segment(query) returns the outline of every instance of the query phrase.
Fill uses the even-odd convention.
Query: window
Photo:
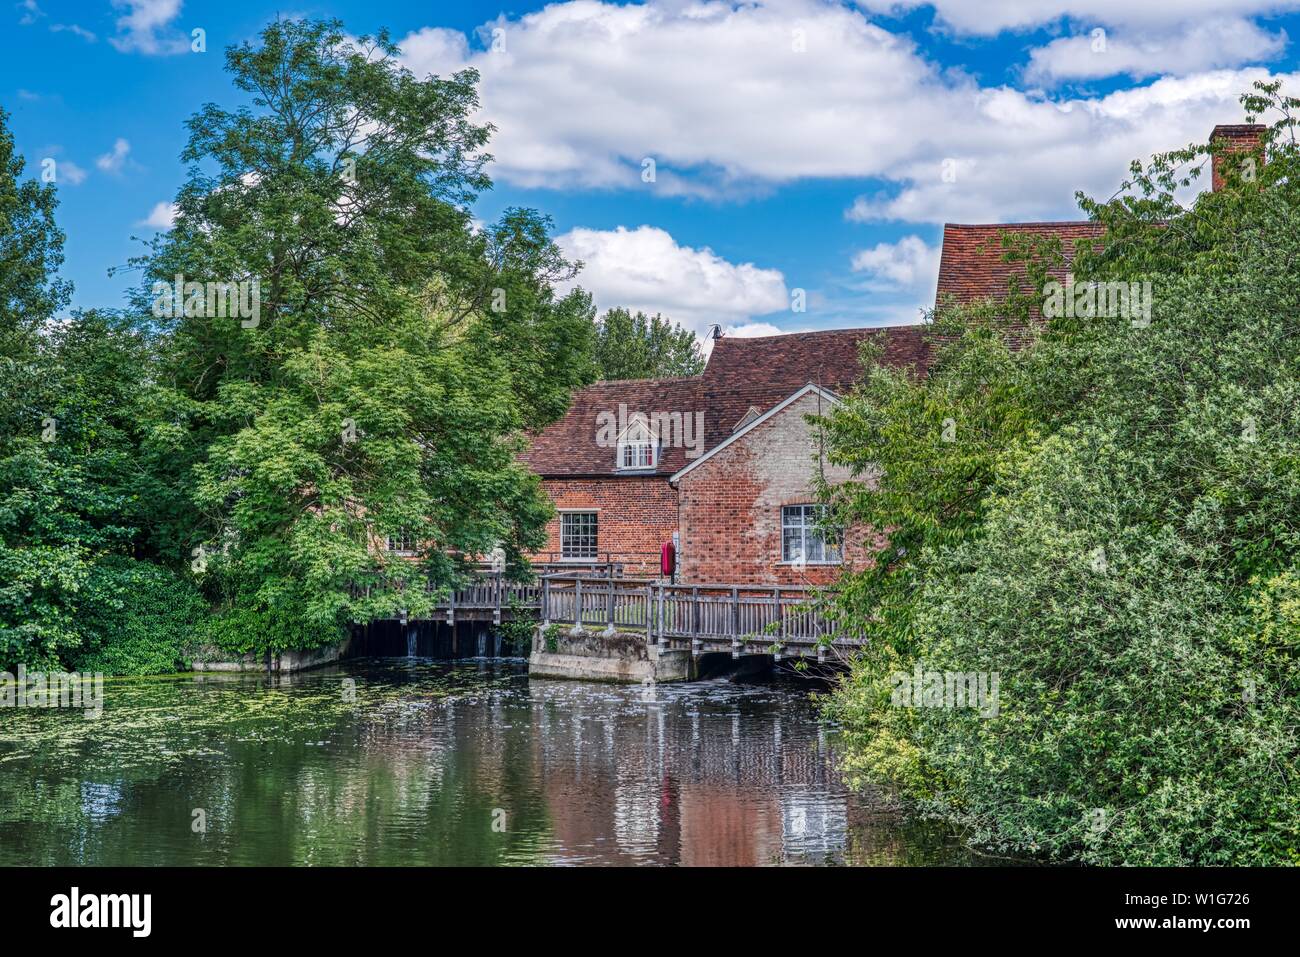
[[[561,555],[563,559],[592,559],[597,557],[597,513],[593,511],[561,513]]]
[[[619,446],[619,469],[643,469],[654,468],[656,463],[655,446],[652,442],[628,442]]]
[[[415,546],[413,538],[409,529],[403,528],[387,537],[387,550],[394,553],[407,555],[415,553]]]
[[[782,508],[782,560],[788,562],[825,563],[838,563],[842,561],[841,535],[832,530],[825,530],[818,525],[825,517],[825,506],[817,504],[790,505]]]
[[[642,413],[634,413],[629,422],[617,439],[616,467],[620,470],[639,470],[656,468],[658,453],[658,440],[656,431]]]

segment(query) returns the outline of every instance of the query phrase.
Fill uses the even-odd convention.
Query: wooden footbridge
[[[671,583],[655,579],[625,577],[623,564],[613,562],[582,567],[547,565],[535,566],[536,577],[528,581],[514,580],[508,575],[481,569],[439,603],[433,618],[453,625],[459,621],[500,622],[521,614],[539,619],[543,631],[554,624],[575,631],[645,635],[645,641],[664,650],[690,651],[693,655],[728,651],[734,656],[771,653],[775,658],[814,656],[824,661],[829,649],[848,652],[862,643],[842,629],[829,612],[829,598],[818,589],[747,584]]]

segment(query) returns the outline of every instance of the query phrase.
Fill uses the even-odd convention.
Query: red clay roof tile
[[[894,366],[909,366],[924,374],[930,355],[923,325],[849,329],[750,338],[726,337],[716,340],[704,373],[692,378],[601,381],[576,392],[567,414],[534,437],[522,461],[543,477],[617,476],[616,448],[598,444],[600,413],[618,416],[621,402],[629,414],[681,413],[683,417],[702,412],[705,436],[700,452],[706,452],[730,436],[735,425],[753,406],[763,413],[811,381],[833,392],[846,392],[861,375],[858,346],[865,338],[883,339],[883,361]],[[656,473],[669,476],[689,462],[682,444],[665,443]]]

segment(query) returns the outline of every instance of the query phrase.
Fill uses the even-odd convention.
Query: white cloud
[[[574,282],[592,293],[599,311],[618,306],[661,314],[700,334],[714,321],[726,326],[742,326],[752,317],[789,308],[789,299],[781,271],[761,268],[751,263],[734,264],[716,255],[711,249],[679,245],[665,230],[644,225],[631,229],[622,226],[609,231],[577,228],[556,238],[570,259],[581,260],[586,264]]]
[[[739,326],[727,326],[723,328],[723,334],[728,337],[740,338],[762,337],[785,334],[796,330],[784,330],[768,323],[747,323]]]
[[[160,202],[155,204],[147,217],[137,224],[160,230],[170,230],[174,224],[177,208],[174,203]]]
[[[179,15],[182,7],[182,0],[112,0],[113,9],[125,11],[116,21],[118,36],[110,38],[109,42],[121,52],[138,52],[148,55],[166,55],[187,52],[190,48],[189,37],[179,34],[170,24]]]
[[[80,185],[87,178],[87,172],[71,160],[57,160],[55,170],[56,182],[63,182],[73,186]]]
[[[869,23],[860,13],[816,0],[790,0],[742,6],[708,0],[689,6],[657,2],[626,6],[577,0],[484,27],[487,44],[497,28],[504,50],[472,50],[463,34],[429,27],[400,40],[406,62],[419,76],[472,66],[480,71],[484,116],[499,127],[491,145],[497,175],[526,186],[622,186],[666,192],[701,191],[812,176],[853,176],[884,169],[910,152],[909,140],[892,131],[914,125],[917,110],[951,95],[933,67],[917,57],[912,43]],[[641,181],[644,159],[656,160],[656,183]],[[797,52],[795,30],[802,30],[804,52]]]
[[[1092,79],[1122,74],[1139,79],[1161,74],[1183,74],[1273,59],[1282,54],[1287,44],[1286,32],[1271,33],[1245,19],[1210,19],[1191,24],[1171,33],[1109,34],[1100,26],[1084,34],[1060,38],[1031,51],[1026,77],[1034,82],[1052,82],[1069,79]]]
[[[38,20],[46,16],[35,0],[22,0],[16,5],[23,13],[19,20],[20,25],[32,25]]]
[[[57,23],[52,25],[48,28],[53,32],[68,32],[88,42],[96,42],[98,38],[96,34],[84,28],[77,24],[65,24]]]
[[[96,158],[96,166],[102,171],[115,174],[121,172],[127,160],[130,150],[130,143],[125,138],[117,138],[111,151]]]
[[[1121,183],[1130,161],[1206,139],[1215,124],[1241,121],[1239,94],[1250,89],[1253,81],[1271,76],[1263,69],[1236,71],[1216,71],[1183,78],[1164,78],[1142,87],[1117,91],[1101,98],[1068,100],[1058,103],[1036,101],[1010,89],[983,91],[972,105],[991,129],[968,140],[963,135],[947,136],[935,143],[936,150],[952,149],[949,157],[931,155],[897,166],[888,174],[899,186],[857,199],[847,215],[857,221],[892,220],[912,222],[999,222],[1080,217],[1072,195],[1077,188],[1092,196],[1109,196]],[[1281,76],[1288,89],[1300,85],[1300,75]],[[1208,188],[1208,176],[1202,175],[1197,188]]]
[[[852,270],[862,272],[871,277],[867,285],[867,290],[923,292],[932,294],[937,280],[941,248],[928,244],[918,236],[909,235],[893,243],[882,242],[871,248],[858,251],[852,258]]]
[[[1203,72],[1109,95],[1055,97],[1005,86],[985,87],[961,72],[943,71],[922,57],[910,39],[888,33],[857,10],[818,0],[775,0],[738,6],[709,0],[689,5],[651,2],[629,6],[579,0],[485,26],[476,50],[460,32],[428,27],[401,40],[406,63],[421,76],[472,66],[481,71],[482,120],[495,123],[493,174],[514,184],[562,188],[599,187],[736,196],[805,178],[872,178],[881,187],[855,204],[851,218],[931,222],[1077,217],[1074,189],[1108,195],[1120,184],[1132,159],[1205,138],[1215,124],[1242,120],[1238,98],[1264,70]],[[657,163],[657,182],[642,183],[642,161],[649,156]],[[996,9],[1030,14],[1032,4],[1004,3]],[[945,160],[958,175],[954,183],[942,177]],[[1191,46],[1182,49],[1188,65],[1195,61]],[[492,53],[493,29],[502,50]]]
[[[1023,30],[1056,23],[1064,18],[1085,22],[1146,28],[1163,28],[1217,17],[1236,16],[1241,17],[1300,10],[1300,0],[856,0],[859,6],[872,12],[895,13],[926,7],[933,8],[940,23],[958,33],[990,36],[1008,30]]]

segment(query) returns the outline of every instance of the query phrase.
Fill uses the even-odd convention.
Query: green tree
[[[1001,307],[989,302],[965,315],[973,320],[923,383],[875,373],[826,423],[836,458],[857,466],[863,481],[835,493],[843,516],[893,530],[895,548],[876,566],[846,578],[842,612],[874,639],[829,703],[846,725],[851,776],[900,785],[925,807],[960,825],[973,843],[1007,853],[1125,864],[1256,864],[1300,861],[1300,804],[1295,794],[1300,555],[1300,344],[1293,319],[1300,294],[1292,268],[1300,219],[1290,101],[1267,85],[1245,99],[1249,112],[1278,108],[1266,174],[1237,178],[1186,208],[1178,200],[1182,164],[1209,162],[1209,145],[1158,157],[1113,200],[1084,205],[1108,227],[1103,239],[1073,263],[1080,280],[1151,281],[1156,303],[1150,325],[1119,316],[1050,321],[1025,349],[1006,350],[977,318]],[[1000,674],[1000,710],[992,717],[967,709],[899,706],[894,678],[919,666],[928,672],[984,672]],[[949,442],[936,433],[943,418],[955,424]],[[1013,239],[1008,256],[1025,252]]]
[[[8,126],[9,115],[0,108],[0,361],[29,359],[34,352],[36,335],[41,326],[68,303],[71,286],[56,275],[63,260],[63,234],[55,225],[54,214],[58,203],[54,184],[21,178],[26,164],[15,152],[14,140]]]
[[[705,360],[694,334],[657,314],[651,318],[639,310],[634,314],[623,308],[611,308],[603,315],[597,324],[594,350],[600,378],[606,380],[697,376],[704,368]]]
[[[550,509],[537,479],[515,460],[522,432],[563,414],[572,388],[591,380],[591,305],[581,290],[557,299],[552,287],[575,273],[549,238],[549,222],[528,210],[512,209],[484,229],[475,227],[468,206],[489,181],[483,172],[489,128],[473,124],[476,74],[418,79],[401,67],[387,34],[351,41],[336,21],[281,20],[265,28],[258,43],[229,49],[226,68],[251,105],[230,111],[209,103],[189,121],[189,178],[178,195],[176,223],[141,263],[147,273],[136,306],[153,314],[169,337],[149,454],[173,464],[174,487],[186,490],[201,518],[181,547],[219,608],[212,635],[230,651],[261,651],[314,645],[340,636],[346,623],[396,611],[425,612],[434,600],[424,583],[445,588],[457,575],[457,556],[480,556],[500,543],[511,559],[539,546]],[[219,301],[225,284],[258,283],[257,315],[232,315]],[[419,562],[383,553],[389,536],[409,538],[419,546]],[[190,285],[173,294],[177,275]]]
[[[173,589],[179,604],[197,593],[168,570],[135,559],[155,558],[147,531],[157,514],[148,462],[139,449],[154,414],[149,402],[153,342],[121,317],[91,311],[39,329],[30,360],[10,365],[0,385],[0,404],[16,423],[0,437],[0,656],[2,662],[54,667],[76,658],[95,633],[92,620],[104,594],[131,595],[130,583],[145,574]]]

